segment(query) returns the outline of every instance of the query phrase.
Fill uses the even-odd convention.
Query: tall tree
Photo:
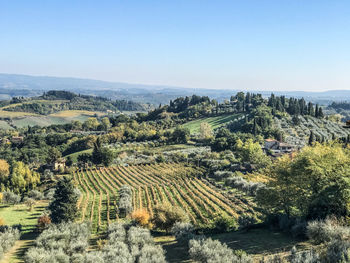
[[[319,107],[318,116],[318,118],[324,118],[324,114],[322,108],[323,107]]]
[[[202,122],[200,125],[200,132],[201,138],[205,139],[209,138],[213,136],[213,132],[211,126],[206,122]]]
[[[315,140],[315,136],[312,130],[310,133],[310,134],[308,142],[309,145],[312,145],[313,144]]]
[[[110,165],[113,160],[113,152],[109,149],[105,147],[102,146],[101,139],[99,138],[98,137],[95,143],[94,142],[94,147],[92,155],[92,162],[95,164],[102,164],[106,166]]]
[[[53,202],[49,206],[49,210],[51,214],[51,219],[53,223],[58,223],[74,221],[76,219],[78,211],[77,206],[78,196],[71,178],[67,177],[63,177],[57,184],[56,187]]]

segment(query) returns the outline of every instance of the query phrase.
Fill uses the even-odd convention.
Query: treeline
[[[20,103],[23,104],[5,108],[6,111],[27,112],[45,115],[65,110],[76,110],[99,111],[143,111],[148,110],[149,106],[130,101],[120,100],[113,101],[107,98],[84,95],[77,94],[66,91],[49,91],[38,97],[34,97],[30,99],[18,98],[13,98],[9,104]],[[52,103],[57,99],[58,103]]]
[[[307,115],[319,118],[323,118],[324,114],[322,109],[319,105],[315,105],[310,102],[308,103],[303,99],[289,98],[285,98],[285,96],[276,96],[273,94],[267,99],[263,98],[261,94],[239,92],[235,95],[231,96],[230,100],[219,103],[215,100],[210,100],[210,98],[206,96],[201,97],[196,95],[181,97],[171,101],[169,105],[160,106],[147,114],[140,115],[140,120],[143,121],[170,119],[176,120],[179,122],[184,119],[189,120],[203,117],[216,116],[225,114],[244,113],[250,114],[255,112],[260,106],[264,106],[268,107],[271,115],[279,117],[285,113],[292,115]]]
[[[333,103],[329,105],[329,107],[337,110],[350,110],[350,103],[345,101],[341,102],[333,102]]]

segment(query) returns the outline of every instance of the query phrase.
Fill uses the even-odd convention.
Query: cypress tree
[[[313,116],[315,115],[313,104],[310,102],[308,104],[308,115]]]
[[[309,145],[312,145],[313,144],[315,140],[315,136],[312,130],[309,137],[309,143],[308,141]]]
[[[78,212],[77,207],[78,196],[77,195],[71,178],[63,177],[57,184],[54,196],[54,201],[50,204],[48,208],[51,213],[51,219],[53,223],[60,223],[65,222],[74,221],[76,217]]]
[[[254,117],[253,128],[253,134],[256,135],[257,135],[257,123],[255,118]]]
[[[324,118],[324,114],[322,108],[323,107],[319,107],[318,118]]]

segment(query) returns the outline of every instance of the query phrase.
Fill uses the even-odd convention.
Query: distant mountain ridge
[[[0,73],[0,99],[7,99],[17,96],[23,96],[28,97],[41,95],[43,91],[56,90],[65,90],[88,95],[94,95],[107,97],[113,99],[124,99],[142,103],[163,104],[167,103],[172,99],[182,96],[187,96],[195,94],[203,96],[205,95],[218,100],[230,99],[228,98],[240,90],[238,89],[199,89],[160,85],[152,85],[136,84],[117,82],[111,82],[98,80],[67,77],[35,76],[16,74],[8,74]],[[350,100],[350,90],[336,90],[321,92],[293,91],[264,91],[254,90],[255,93],[261,93],[264,97],[273,93],[277,95],[285,95],[288,97],[294,97],[299,98],[303,97],[307,100],[324,104],[328,104],[334,101],[343,101]]]

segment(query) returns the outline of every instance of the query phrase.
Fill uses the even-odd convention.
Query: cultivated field
[[[90,220],[93,224],[94,228],[103,229],[112,221],[117,219],[118,189],[123,185],[131,185],[133,193],[133,205],[134,209],[144,208],[148,210],[152,217],[154,206],[163,203],[169,203],[173,205],[179,206],[186,212],[193,224],[198,225],[208,224],[212,218],[219,214],[237,218],[243,213],[247,215],[253,213],[250,205],[243,202],[239,199],[232,200],[232,198],[228,199],[209,185],[197,177],[201,172],[200,168],[187,167],[182,164],[156,164],[154,165],[138,165],[125,167],[121,166],[109,168],[85,169],[74,174],[75,181],[83,193],[78,203],[80,214],[80,220]]]
[[[7,118],[11,119],[11,124],[19,128],[30,126],[34,126],[37,125],[42,127],[47,126],[54,124],[64,124],[69,123],[72,121],[78,121],[83,122],[87,120],[88,118],[96,116],[102,116],[107,114],[102,112],[97,112],[78,110],[68,110],[62,111],[45,116],[32,113],[24,112],[16,112],[1,110],[0,108],[0,117]],[[11,126],[5,121],[1,121],[0,125],[0,129],[11,129]]]
[[[189,129],[191,133],[199,133],[200,131],[200,124],[204,122],[207,122],[211,127],[213,129],[219,128],[221,126],[228,123],[228,122],[237,120],[242,117],[242,114],[232,114],[228,115],[224,115],[213,117],[204,118],[188,122],[182,126]]]

